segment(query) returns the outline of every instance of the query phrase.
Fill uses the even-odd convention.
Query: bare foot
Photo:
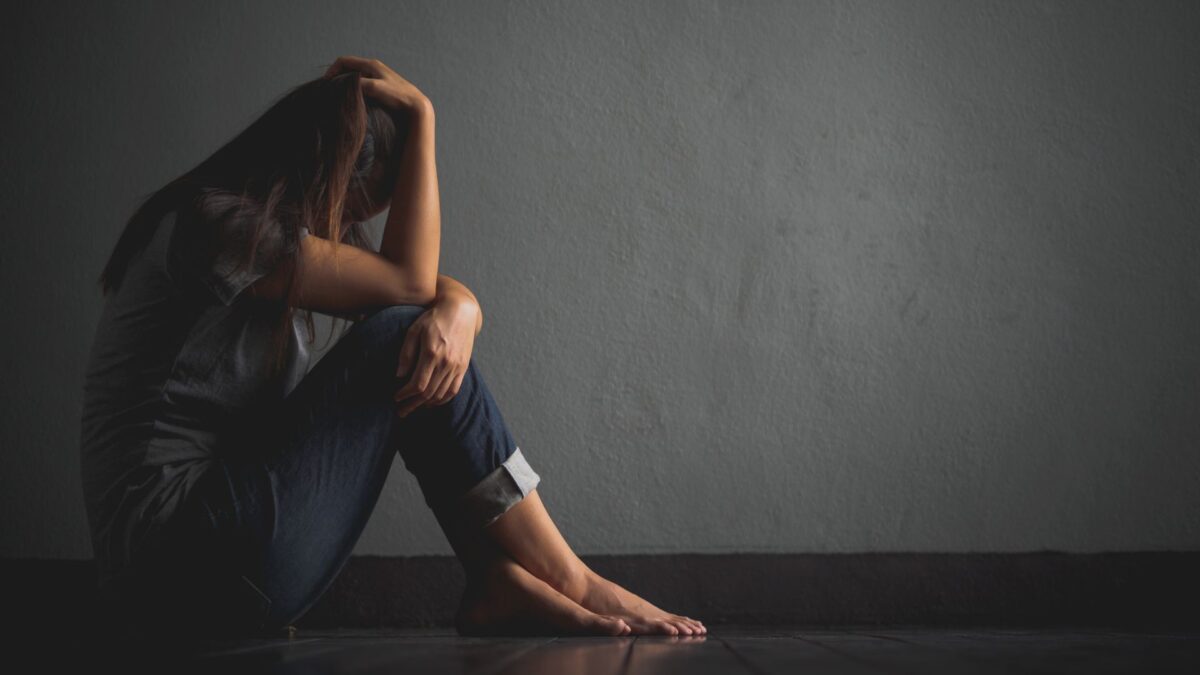
[[[562,593],[582,606],[596,613],[623,618],[634,634],[703,635],[708,632],[700,621],[684,616],[666,612],[637,595],[585,567],[585,573],[574,581],[563,584]]]
[[[470,580],[454,620],[458,633],[465,636],[562,635],[596,635],[619,636],[629,634],[632,629],[622,618],[596,613],[581,606],[530,573],[507,555],[494,558],[480,580]]]

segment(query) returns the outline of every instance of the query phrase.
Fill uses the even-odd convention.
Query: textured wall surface
[[[5,406],[0,411],[1,555],[84,558],[91,555],[77,472],[82,372],[101,304],[94,282],[125,220],[144,195],[202,160],[294,84],[317,75],[340,53],[380,57],[428,94],[438,110],[438,156],[443,215],[442,270],[475,290],[486,317],[474,354],[520,445],[544,480],[540,492],[564,534],[580,553],[1103,550],[1200,549],[1200,18],[1193,2],[950,2],[210,3],[168,8],[162,3],[21,3],[3,26],[5,150],[0,161],[8,239],[1,250]],[[451,553],[400,461],[356,553]]]

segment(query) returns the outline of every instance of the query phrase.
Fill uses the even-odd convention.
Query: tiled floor
[[[857,628],[837,630],[711,625],[706,636],[686,637],[462,638],[451,629],[364,631],[300,631],[294,638],[205,643],[194,656],[153,664],[153,671],[177,673],[353,673],[526,674],[753,673],[849,673],[985,674],[990,673],[1200,673],[1200,631],[1125,632],[1089,629],[981,629]],[[92,662],[94,671],[122,665],[98,656]]]

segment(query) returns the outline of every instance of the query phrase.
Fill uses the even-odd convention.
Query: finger
[[[428,400],[428,395],[418,392],[410,395],[397,397],[396,401],[397,407],[397,413],[403,416],[427,404]]]
[[[397,401],[399,406],[397,412],[402,417],[425,405],[432,405],[432,393],[434,390],[434,386],[426,386],[424,391],[419,391],[407,397],[398,397]],[[431,382],[437,382],[438,375],[435,373],[431,378]]]
[[[394,393],[394,400],[399,403],[418,394],[418,388],[416,382],[416,376],[414,375],[401,387]]]
[[[435,392],[439,385],[440,380],[444,378],[443,373],[435,372],[430,379],[430,383],[423,392],[419,392],[412,394],[408,399],[402,398],[398,400],[402,410],[407,407],[409,412],[425,405],[436,405],[435,400]]]
[[[446,401],[447,401],[455,397],[461,389],[462,382],[465,376],[466,370],[465,368],[457,374],[447,392],[446,397]]]
[[[380,84],[380,80],[374,79],[370,79],[365,77],[360,80],[362,90],[365,95],[375,98],[378,98]]]
[[[447,390],[443,403],[452,399],[458,394],[461,388],[461,384],[465,376],[466,368],[464,368],[457,372],[456,374]]]
[[[431,378],[435,371],[437,364],[434,358],[426,356],[422,352],[421,359],[413,375],[405,385],[394,396],[399,400],[419,394],[422,398],[427,398],[426,393]]]
[[[342,61],[343,57],[337,57],[328,67],[322,77],[328,79],[340,74],[346,70],[346,64]]]
[[[327,71],[325,77],[331,77],[350,70],[357,70],[368,74],[375,77],[379,76],[378,62],[374,59],[370,59],[354,56],[343,55],[337,58]]]
[[[330,67],[328,73],[330,77],[350,71],[360,71],[374,76],[378,75],[377,63],[374,59],[370,59],[351,55],[343,55],[338,57]]]
[[[444,404],[449,398],[448,393],[451,388],[456,377],[456,373],[454,369],[448,368],[444,376],[436,386],[431,387],[432,392],[429,403],[433,406],[438,406]]]
[[[430,384],[436,372],[444,366],[431,357],[427,357],[423,364],[422,368],[418,369],[416,376],[417,386],[417,394],[425,398],[429,398]]]
[[[410,398],[399,401],[396,410],[397,416],[402,418],[419,408],[425,403],[424,399],[417,397],[410,397]]]

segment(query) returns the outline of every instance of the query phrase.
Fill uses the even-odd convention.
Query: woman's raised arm
[[[435,157],[435,122],[432,104],[427,101],[411,109],[410,128],[390,206],[379,252],[406,272],[408,279],[406,286],[428,292],[431,296],[436,293],[440,250],[440,206]]]
[[[440,202],[436,168],[435,143],[435,117],[432,103],[417,87],[379,60],[350,56],[340,56],[327,70],[324,76],[328,78],[347,71],[360,71],[363,92],[391,109],[404,112],[410,124],[379,253],[405,272],[408,289],[415,289],[431,297],[437,292],[440,245]]]

